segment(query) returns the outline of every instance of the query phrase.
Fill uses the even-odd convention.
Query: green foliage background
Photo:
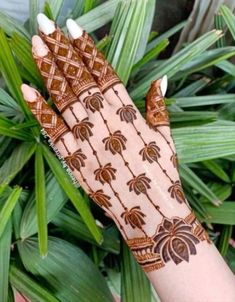
[[[25,81],[39,89],[47,97],[41,78],[31,56],[30,37],[37,32],[36,17],[38,10],[37,0],[30,2],[30,18],[24,25],[0,12],[0,69],[2,78],[0,92],[0,302],[14,301],[12,290],[14,288],[33,301],[67,301],[96,302],[113,301],[111,292],[121,296],[122,302],[139,301],[160,301],[152,292],[149,282],[122,241],[115,226],[89,199],[82,190],[74,187],[71,180],[41,134],[38,125],[30,113],[22,97],[19,86]],[[167,74],[169,78],[169,87],[167,95],[167,102],[171,120],[172,129],[180,163],[180,171],[186,195],[191,205],[230,266],[235,272],[235,250],[229,243],[235,222],[235,204],[232,194],[235,177],[235,75],[235,68],[229,59],[235,55],[235,18],[229,9],[223,5],[215,19],[215,30],[208,32],[170,57],[162,59],[161,55],[169,44],[169,38],[186,26],[184,21],[160,36],[151,29],[155,8],[155,0],[138,1],[108,0],[101,4],[95,0],[78,0],[65,17],[60,15],[64,0],[45,1],[44,12],[63,27],[66,17],[72,17],[91,34],[97,43],[97,47],[104,52],[125,84],[141,112],[144,113],[144,96],[152,80]],[[95,31],[110,22],[111,27],[107,35],[99,41]],[[96,220],[101,221],[106,227],[97,226]]]

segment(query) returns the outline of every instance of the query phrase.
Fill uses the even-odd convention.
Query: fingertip
[[[69,19],[66,21],[66,25],[69,33],[73,39],[78,39],[81,35],[82,37],[83,31],[84,31],[82,27],[80,27],[73,19]]]
[[[48,35],[54,32],[56,28],[55,25],[54,21],[50,20],[45,14],[41,13],[40,12],[37,16],[37,21],[39,26],[40,32],[41,30],[44,34]]]
[[[36,100],[37,98],[37,91],[33,88],[26,84],[22,84],[21,86],[21,90],[24,98],[26,102],[32,102]]]
[[[168,84],[168,79],[167,75],[165,75],[161,78],[160,89],[161,87],[162,96],[164,97],[166,93]]]
[[[40,57],[42,57],[46,55],[47,55],[47,54],[49,50],[47,46],[41,38],[40,36],[36,35],[35,34],[32,38],[32,50],[34,54]]]

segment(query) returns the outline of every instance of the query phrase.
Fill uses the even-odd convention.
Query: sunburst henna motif
[[[178,180],[174,182],[174,184],[169,187],[168,192],[170,192],[170,194],[172,198],[176,198],[176,200],[180,203],[186,202],[185,201],[185,196],[184,194],[179,180]]]
[[[94,113],[96,111],[100,111],[103,106],[103,98],[100,92],[96,92],[92,94],[91,95],[89,91],[88,93],[90,94],[88,96],[84,98],[84,100],[86,108],[90,110]]]
[[[162,224],[158,225],[156,233],[153,237],[154,242],[154,252],[160,254],[165,263],[171,260],[176,264],[178,264],[183,261],[189,261],[189,255],[196,255],[196,249],[195,245],[200,241],[192,234],[192,226],[188,224],[182,219],[178,217],[174,217],[171,219],[163,218]]]
[[[81,149],[76,150],[73,154],[66,157],[65,156],[65,160],[73,172],[75,169],[79,171],[81,167],[84,167],[85,165],[85,164],[84,160],[87,159],[86,155],[83,153]]]
[[[111,181],[116,179],[115,175],[116,171],[116,169],[111,166],[111,163],[106,164],[106,165],[99,168],[94,171],[95,177],[95,179],[101,182],[102,184],[107,183],[111,183]]]
[[[125,144],[127,140],[124,135],[123,136],[120,130],[119,130],[117,131],[116,131],[108,137],[107,137],[102,140],[105,145],[105,150],[109,150],[113,153],[112,154],[120,153],[119,154],[124,150],[126,149]]]
[[[127,182],[127,184],[129,187],[129,191],[134,191],[138,196],[141,193],[145,194],[147,193],[147,189],[151,188],[150,187],[149,183],[152,181],[147,177],[146,178],[145,173],[143,173],[139,175],[134,177],[134,178]]]
[[[140,210],[140,206],[134,206],[136,207],[133,207],[129,210],[127,210],[121,214],[121,217],[125,219],[124,220],[127,225],[130,224],[133,229],[138,228],[142,230],[142,226],[145,225],[145,222],[143,218],[147,216]]]
[[[88,118],[86,118],[84,119],[73,127],[72,129],[73,135],[74,133],[75,138],[80,138],[82,141],[90,139],[88,138],[93,135],[92,131],[91,130],[94,126],[90,121],[89,123]]]
[[[128,123],[133,123],[134,120],[137,119],[136,115],[136,111],[133,107],[133,105],[124,105],[118,109],[116,113],[120,116],[121,121],[124,121]]]
[[[110,196],[106,195],[103,191],[104,190],[100,189],[95,192],[93,192],[89,195],[91,199],[92,199],[101,207],[103,207],[108,208],[112,206],[112,205],[109,200],[111,199]]]
[[[155,142],[150,142],[150,143],[146,145],[143,149],[140,150],[139,154],[142,155],[143,162],[144,161],[146,160],[151,163],[154,161],[157,161],[160,156],[160,149],[156,144]]]

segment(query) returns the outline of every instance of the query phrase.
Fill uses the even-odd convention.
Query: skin
[[[150,88],[146,101],[146,121],[138,111],[118,77],[102,55],[97,51],[91,38],[78,26],[78,32],[71,22],[68,27],[71,41],[47,18],[41,15],[38,19],[42,39],[36,35],[32,40],[32,53],[53,101],[60,112],[60,117],[50,108],[37,91],[26,85],[22,86],[23,95],[31,110],[54,145],[69,166],[73,175],[94,201],[113,219],[131,250],[153,285],[162,301],[216,301],[235,302],[234,276],[200,224],[195,217],[183,193],[177,167],[176,152],[171,134],[169,121],[163,95],[166,79],[155,81]]]

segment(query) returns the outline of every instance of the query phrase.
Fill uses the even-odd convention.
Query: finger
[[[57,64],[65,76],[71,87],[76,96],[83,100],[87,95],[87,94],[91,95],[91,90],[93,94],[94,93],[98,93],[101,95],[100,89],[98,88],[97,84],[82,60],[74,49],[69,40],[65,36],[61,30],[54,24],[54,30],[48,33],[47,29],[47,25],[51,24],[52,21],[48,19],[45,15],[39,13],[38,17],[38,21],[41,35],[43,39],[53,54],[56,60]],[[106,101],[102,99],[103,103]]]
[[[165,76],[161,79],[159,79],[153,82],[152,83],[146,97],[146,119],[149,125],[153,127],[164,126],[169,126],[169,118],[167,109],[165,103],[164,98],[165,92],[166,94],[167,82],[167,77]]]
[[[46,135],[48,136],[52,143],[52,147],[59,152],[60,155],[65,161],[71,170],[73,175],[88,193],[92,192],[88,184],[84,180],[82,172],[82,168],[85,167],[85,162],[86,158],[74,137],[72,133],[67,126],[61,117],[58,116],[39,93],[38,91],[27,85],[23,84],[21,88],[24,98],[33,114],[43,129]]]
[[[110,103],[118,106],[122,105],[127,105],[135,107],[124,86],[111,65],[105,58],[103,54],[99,51],[98,51],[92,38],[72,19],[68,19],[66,24],[70,35],[70,40],[77,52],[84,62],[100,88],[106,99]]]
[[[50,51],[46,45],[39,36],[34,36],[32,40],[32,50],[33,56],[43,78],[48,91],[53,101],[58,109],[62,114],[64,119],[67,123],[71,129],[80,121],[88,117],[88,115],[86,111],[70,87],[64,76],[57,66],[53,55]]]

